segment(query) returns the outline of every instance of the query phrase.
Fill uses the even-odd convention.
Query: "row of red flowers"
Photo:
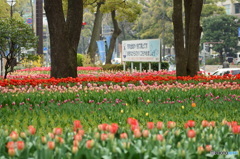
[[[13,85],[17,86],[18,85],[30,85],[35,86],[41,84],[45,84],[49,85],[49,84],[53,85],[57,85],[60,83],[73,83],[92,82],[117,82],[115,83],[122,82],[127,82],[146,81],[173,81],[177,80],[186,81],[192,80],[197,81],[202,81],[221,80],[238,80],[240,79],[240,75],[232,76],[231,75],[225,76],[196,76],[192,77],[188,76],[184,77],[166,76],[155,76],[149,75],[151,76],[147,76],[141,77],[142,76],[136,77],[131,76],[111,77],[110,76],[106,77],[102,76],[98,77],[86,77],[80,78],[82,77],[72,78],[71,77],[65,78],[59,78],[39,79],[28,79],[30,78],[22,79],[5,79],[0,80],[0,86],[4,86]]]

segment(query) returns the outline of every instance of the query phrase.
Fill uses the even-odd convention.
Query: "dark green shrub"
[[[152,62],[151,65],[151,69],[155,71],[158,71],[158,67],[159,63],[157,62]],[[142,62],[142,70],[148,70],[149,68],[149,62]],[[168,70],[169,68],[169,63],[167,62],[162,62],[161,65],[161,69],[165,69]],[[135,69],[140,70],[140,62],[134,62],[134,69],[137,68]],[[131,68],[131,62],[127,62],[126,64],[126,68],[132,69]]]
[[[206,65],[220,65],[221,63],[220,64],[220,59],[218,58],[207,58],[206,61]]]
[[[119,70],[123,70],[123,65],[121,64],[104,64],[106,65],[102,65],[102,69],[105,70],[113,70],[118,71]]]

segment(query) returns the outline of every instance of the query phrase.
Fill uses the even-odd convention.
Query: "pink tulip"
[[[121,133],[120,136],[121,139],[127,139],[128,137],[127,133]]]

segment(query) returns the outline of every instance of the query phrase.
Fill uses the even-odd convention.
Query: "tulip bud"
[[[205,148],[207,152],[208,152],[212,151],[212,146],[210,145],[206,145]]]
[[[55,142],[51,141],[47,141],[49,142],[47,144],[49,149],[52,150],[55,148]]]
[[[47,143],[47,138],[44,136],[42,136],[41,139],[42,143],[45,144]]]
[[[185,150],[182,150],[181,153],[181,157],[185,158],[186,154]]]
[[[161,134],[157,134],[156,136],[156,140],[161,141],[165,140],[164,139],[164,138]]]
[[[77,146],[73,146],[72,149],[72,153],[74,154],[78,152],[78,147]]]
[[[135,129],[134,132],[134,137],[136,138],[140,138],[142,134],[141,133],[139,129]]]
[[[15,157],[16,152],[14,148],[9,148],[8,151],[9,156],[13,157],[14,155]]]
[[[26,137],[26,133],[25,132],[21,132],[20,135],[21,138],[25,139]]]
[[[128,137],[127,133],[121,133],[120,136],[121,139],[127,139]]]
[[[100,135],[102,136],[100,137],[102,141],[106,141],[108,139],[108,135],[104,133]]]
[[[204,150],[203,146],[199,146],[197,150],[197,152],[200,156],[204,151]]]
[[[123,148],[127,149],[130,148],[130,143],[128,142],[124,142],[122,143],[123,147]]]
[[[88,140],[86,143],[86,148],[91,149],[94,145],[94,140]]]
[[[145,138],[149,137],[150,133],[148,130],[143,130],[142,134],[144,138],[145,136]]]
[[[12,131],[9,136],[10,136],[10,138],[14,141],[16,141],[17,140],[19,135],[18,134],[17,132],[13,131]]]

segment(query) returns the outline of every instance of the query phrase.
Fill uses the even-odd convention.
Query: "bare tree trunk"
[[[97,10],[95,16],[94,24],[91,38],[87,54],[90,55],[91,61],[91,63],[94,63],[95,61],[95,56],[97,48],[97,44],[96,41],[100,39],[100,33],[102,21],[103,13],[101,13],[100,8],[103,3],[99,2],[101,3],[97,3]]]
[[[114,29],[111,39],[109,48],[107,52],[106,59],[106,64],[111,64],[112,55],[115,47],[117,37],[120,35],[121,31],[121,29],[119,28],[117,20],[115,19],[116,13],[116,12],[114,9],[111,13],[113,25]]]
[[[185,53],[184,44],[183,24],[182,9],[182,0],[174,0],[173,13],[174,34],[174,40],[176,59],[176,76],[186,76],[187,74],[186,68],[187,64],[187,57]]]
[[[62,6],[62,0],[45,0],[45,9],[48,22],[49,26],[50,39],[51,49],[51,77],[59,78],[72,77],[77,77],[77,47],[79,42],[81,30],[83,15],[83,0],[68,0],[68,11],[67,16],[65,21],[64,13]]]
[[[204,0],[184,0],[185,19],[185,42],[184,40],[182,10],[182,2],[183,0],[174,0],[173,25],[174,23],[174,41],[176,53],[176,72],[177,70],[176,76],[193,76],[197,75],[197,71],[199,70],[199,64],[198,60],[199,52],[199,46],[202,29],[200,25],[200,17],[202,9],[203,1]]]
[[[200,40],[202,29],[200,25],[200,18],[202,9],[203,1],[204,0],[197,0],[199,1],[193,0],[185,0],[185,11],[186,19],[185,23],[186,33],[186,43],[185,41],[187,55],[188,57],[186,71],[187,69],[187,75],[193,76],[197,75],[197,73],[199,69],[199,48]]]

